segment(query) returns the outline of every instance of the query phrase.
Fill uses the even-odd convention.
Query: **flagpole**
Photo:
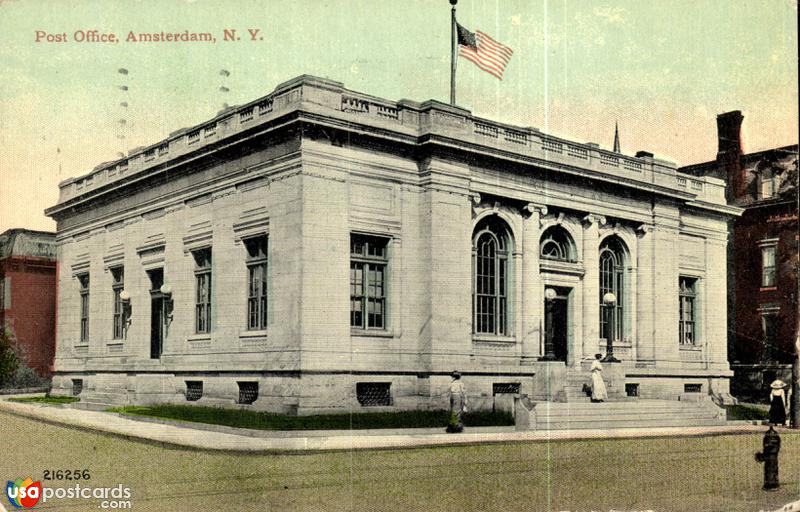
[[[450,0],[450,4],[452,5],[451,12],[451,69],[450,92],[450,104],[455,106],[456,102],[456,87],[455,83],[456,71],[456,54],[457,48],[456,29],[456,8],[457,0]]]

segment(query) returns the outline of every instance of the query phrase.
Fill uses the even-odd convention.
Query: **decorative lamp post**
[[[621,362],[613,356],[613,340],[615,336],[615,320],[614,307],[617,299],[613,293],[609,292],[603,296],[603,302],[606,310],[607,318],[607,341],[606,356],[600,361],[611,363]]]
[[[132,310],[130,293],[128,291],[123,289],[120,293],[119,296],[121,302],[122,310],[122,315],[123,337],[126,338],[127,336],[127,331],[131,323]]]
[[[163,308],[165,329],[168,331],[169,326],[173,318],[173,308],[172,291],[171,286],[167,284],[163,284],[160,288],[159,292],[160,291],[163,297]]]
[[[553,340],[554,336],[553,315],[553,302],[557,295],[556,291],[552,288],[547,288],[545,291],[545,324],[546,328],[545,337],[545,353],[539,360],[546,361],[555,361],[554,343]]]

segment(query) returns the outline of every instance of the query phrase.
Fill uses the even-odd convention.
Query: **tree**
[[[16,353],[14,339],[13,335],[5,329],[0,329],[0,386],[9,381],[14,375],[19,366],[19,362]]]

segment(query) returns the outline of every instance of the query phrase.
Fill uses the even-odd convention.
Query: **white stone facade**
[[[611,370],[611,394],[625,394],[624,383],[647,398],[679,398],[693,384],[704,392],[726,396],[730,374],[726,351],[726,222],[737,210],[725,205],[723,181],[679,175],[674,164],[645,155],[636,159],[548,136],[534,129],[507,126],[475,118],[467,111],[438,103],[390,102],[344,89],[340,83],[304,76],[282,85],[270,95],[131,154],[124,160],[99,166],[91,174],[62,183],[59,203],[47,211],[57,221],[60,265],[54,392],[65,394],[80,390],[83,400],[111,403],[187,403],[187,382],[202,382],[202,398],[191,403],[234,406],[239,400],[240,382],[258,382],[258,398],[244,407],[304,414],[331,410],[443,408],[450,371],[461,370],[474,407],[492,407],[501,391],[519,392],[540,399],[569,400],[571,387],[588,378],[588,363],[606,347],[600,333],[601,253],[610,236],[621,249],[618,270],[621,302],[614,353],[622,361]],[[373,321],[352,316],[351,243],[361,235],[381,247],[377,265],[381,287],[366,294],[381,300],[386,313]],[[476,288],[476,227],[491,225],[503,230],[504,256],[491,259],[495,285],[484,327],[476,328],[473,293]],[[256,237],[266,237],[266,325],[249,325],[248,244]],[[210,332],[197,332],[198,251],[211,249]],[[557,290],[559,361],[545,362],[545,288]],[[680,343],[680,277],[693,286],[692,343]],[[541,257],[542,234],[553,226],[568,235],[566,258]],[[115,315],[121,308],[119,290],[130,295],[129,315]],[[386,383],[391,396],[384,405],[361,406],[367,394],[383,404]],[[160,353],[152,353],[153,337],[163,337]],[[158,289],[160,273],[173,306]],[[121,267],[123,284],[113,282]]]

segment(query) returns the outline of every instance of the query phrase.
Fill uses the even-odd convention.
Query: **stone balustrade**
[[[415,136],[427,135],[472,143],[490,150],[502,150],[505,154],[518,155],[528,161],[532,158],[557,167],[590,171],[595,175],[604,175],[626,184],[654,185],[701,200],[715,202],[725,194],[713,189],[725,186],[710,179],[679,175],[676,164],[649,156],[632,157],[601,149],[597,144],[573,142],[542,133],[536,128],[517,127],[475,117],[469,111],[435,101],[421,103],[405,100],[394,102],[348,90],[340,83],[308,76],[302,76],[278,86],[272,94],[242,106],[226,109],[207,122],[174,132],[165,140],[151,146],[134,149],[123,159],[98,165],[91,173],[61,182],[59,204],[100,188],[109,183],[166,163],[175,158],[191,152],[201,152],[208,146],[245,130],[250,130],[291,111],[315,111],[356,123]]]

